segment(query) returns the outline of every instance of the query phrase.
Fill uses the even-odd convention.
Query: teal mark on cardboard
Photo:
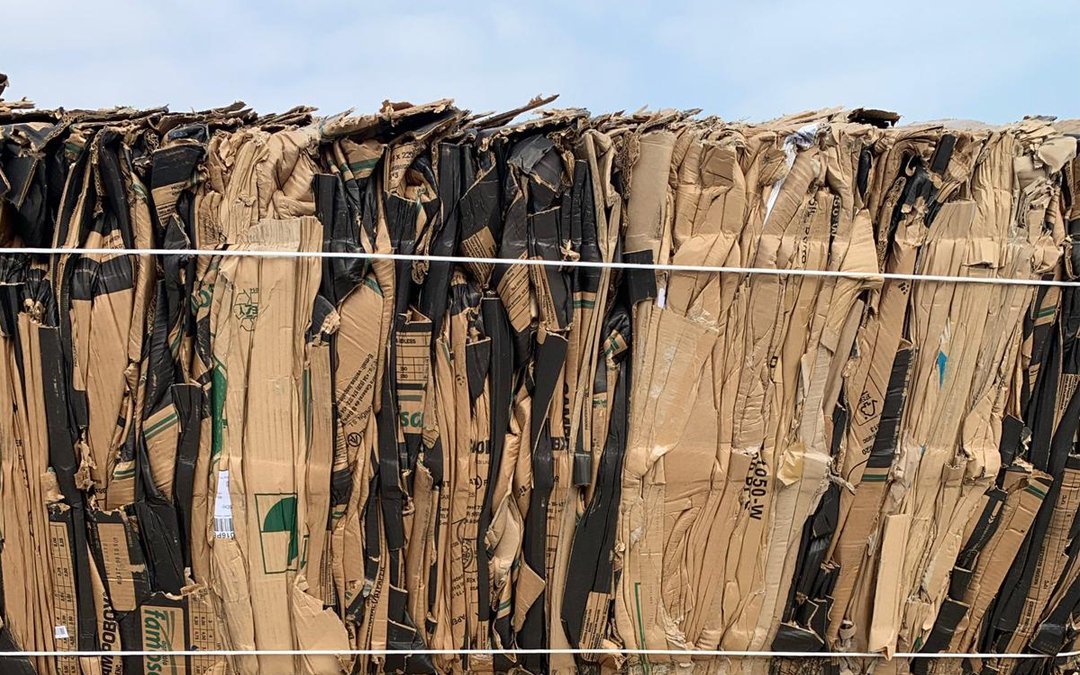
[[[215,358],[211,376],[211,394],[212,438],[211,461],[216,462],[221,455],[224,442],[224,432],[227,427],[227,421],[225,415],[225,406],[227,386],[227,372],[225,366]]]
[[[638,623],[639,639],[639,648],[646,649],[646,644],[643,618],[641,609],[640,592],[640,583],[635,581],[634,588],[634,593]],[[651,671],[650,664],[647,655],[642,655],[642,659],[644,672],[648,675]]]
[[[297,570],[300,550],[297,516],[297,493],[278,493],[276,494],[255,494],[256,504],[259,519],[260,537],[263,558],[264,574],[275,574]]]

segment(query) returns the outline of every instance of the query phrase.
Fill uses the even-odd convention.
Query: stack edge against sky
[[[556,672],[754,672],[840,669],[1007,675],[1054,672],[1068,659],[724,659],[694,651],[1054,654],[1078,649],[1080,457],[1080,287],[1080,269],[1080,125],[1038,117],[1002,126],[896,125],[897,115],[870,109],[816,111],[751,125],[670,110],[595,115],[538,99],[508,113],[475,115],[446,100],[420,105],[387,102],[378,113],[316,117],[309,107],[261,116],[241,104],[203,112],[38,110],[20,101],[0,101],[0,242],[6,247],[58,247],[63,254],[0,253],[0,647],[9,650],[388,650],[387,655],[178,655],[3,658],[4,672],[82,674],[123,673]],[[549,649],[583,653],[420,654],[424,650]],[[462,259],[406,261],[362,257],[392,253]],[[619,650],[681,650],[675,655],[610,653]],[[673,269],[669,266],[744,268],[728,272]],[[167,249],[177,254],[134,255],[128,249]],[[909,274],[969,280],[910,281]]]

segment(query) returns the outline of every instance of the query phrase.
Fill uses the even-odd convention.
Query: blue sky
[[[586,107],[595,112],[648,107],[698,107],[727,119],[761,120],[809,108],[837,105],[889,108],[901,113],[905,122],[955,117],[1003,123],[1032,113],[1080,118],[1080,4],[1070,0],[1009,2],[963,0],[843,1],[748,0],[739,3],[560,0],[545,3],[460,1],[391,3],[263,0],[197,2],[121,0],[36,2],[0,0],[0,69],[12,78],[8,98],[27,96],[42,106],[168,105],[175,110],[222,105],[240,98],[264,113],[307,102],[327,114],[349,108],[373,112],[383,99],[421,101],[450,96],[462,107],[477,111],[512,108],[538,93],[561,93],[559,104]]]

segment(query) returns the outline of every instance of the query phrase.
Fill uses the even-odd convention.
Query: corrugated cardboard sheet
[[[23,657],[0,658],[3,673],[120,674],[124,673],[555,672],[797,672],[1036,673],[1065,668],[1064,661],[702,658],[693,650],[1045,653],[1076,649],[1080,624],[1080,292],[1078,288],[885,279],[883,272],[992,279],[1077,280],[1080,267],[1080,164],[1074,126],[1036,118],[1001,127],[937,124],[899,126],[890,112],[828,110],[747,125],[675,111],[594,116],[578,109],[553,110],[513,123],[541,99],[503,115],[473,115],[444,100],[421,106],[388,103],[376,115],[318,118],[307,108],[261,117],[242,105],[188,114],[162,110],[40,111],[20,102],[0,103],[0,244],[66,248],[62,255],[0,254],[0,648],[11,650],[388,650],[387,655]],[[562,260],[852,272],[830,277],[563,266]],[[501,259],[500,263],[220,255],[221,252],[403,253]],[[583,654],[417,654],[421,650],[583,649]],[[593,653],[618,648],[686,650],[674,656]],[[150,248],[207,252],[151,256],[118,252]]]

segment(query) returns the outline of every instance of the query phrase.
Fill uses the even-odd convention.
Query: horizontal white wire
[[[964,277],[944,275],[863,272],[804,269],[785,269],[731,266],[681,265],[666,263],[646,263],[569,260],[517,259],[459,256],[437,256],[417,254],[325,251],[279,251],[228,249],[162,249],[13,247],[0,249],[0,253],[46,255],[64,254],[99,255],[207,256],[230,257],[348,259],[436,262],[489,265],[532,265],[536,266],[629,269],[660,271],[785,276],[827,277],[853,279],[896,280],[1003,285],[1066,287],[1080,287],[1080,281],[983,277]]]
[[[278,650],[266,649],[244,650],[144,650],[118,651],[34,651],[0,652],[0,657],[39,657],[62,656],[93,657],[116,656],[334,656],[357,655],[373,656],[442,655],[552,655],[556,654],[579,655],[618,655],[716,657],[854,658],[887,659],[891,658],[996,659],[1060,659],[1080,656],[1080,651],[1063,652],[1053,655],[1018,653],[920,653],[898,652],[889,657],[883,653],[852,652],[743,651],[611,648],[591,649],[428,649],[406,650],[373,649],[319,650]]]

